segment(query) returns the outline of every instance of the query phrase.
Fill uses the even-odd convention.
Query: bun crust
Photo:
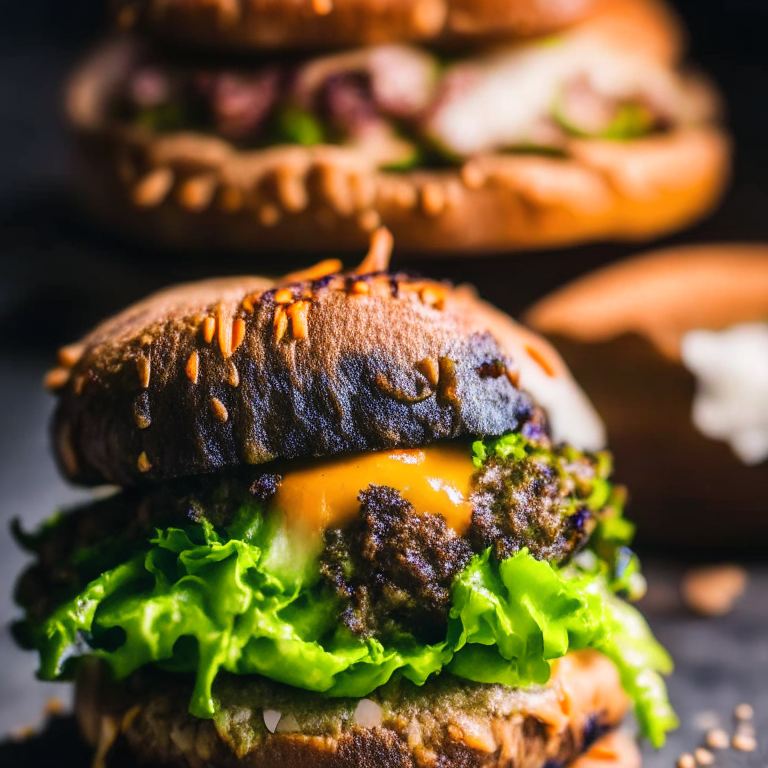
[[[117,686],[94,675],[78,680],[77,715],[86,736],[108,758],[106,764],[126,754],[138,757],[141,763],[160,766],[205,764],[219,767],[268,768],[409,768],[425,764],[482,768],[539,768],[546,764],[568,764],[582,752],[596,736],[617,726],[628,707],[614,666],[594,651],[574,653],[555,664],[552,680],[546,687],[525,691],[507,687],[458,682],[455,678],[429,680],[421,689],[408,686],[380,690],[368,700],[375,722],[359,724],[355,715],[357,700],[330,699],[232,675],[216,682],[220,713],[213,721],[196,719],[186,712],[188,693],[183,684],[166,679],[164,686]],[[600,751],[600,768],[614,768],[608,760],[612,751],[619,757],[632,758],[632,748],[610,733]],[[263,711],[280,715],[275,733],[270,733],[264,723]],[[636,759],[615,763],[623,768],[640,768]],[[279,721],[289,722],[292,715],[295,725],[284,730]],[[183,739],[169,734],[185,734]]]
[[[219,138],[193,133],[158,134],[107,119],[106,102],[137,49],[123,40],[98,51],[73,78],[69,93],[69,113],[79,141],[82,186],[86,201],[95,216],[114,228],[180,250],[219,249],[247,251],[277,249],[354,251],[364,248],[371,231],[382,224],[391,229],[402,251],[438,255],[548,248],[603,239],[633,240],[652,237],[683,227],[707,212],[719,199],[729,172],[730,148],[727,136],[717,127],[686,127],[628,142],[579,139],[571,141],[565,158],[507,154],[480,156],[453,170],[390,173],[379,171],[360,153],[340,146],[286,147],[242,152]]]
[[[137,27],[154,32],[165,39],[191,46],[231,50],[341,47],[391,42],[466,41],[502,36],[519,37],[551,33],[584,18],[602,0],[385,0],[381,3],[369,0],[261,0],[138,0],[118,11],[118,19],[124,27]]]
[[[532,414],[532,399],[516,387],[516,365],[477,317],[479,302],[465,291],[455,291],[442,284],[385,273],[354,276],[335,275],[279,285],[257,278],[233,278],[180,286],[155,295],[101,325],[80,344],[63,351],[63,366],[53,372],[49,381],[60,395],[53,426],[55,448],[63,473],[73,481],[92,484],[107,482],[125,485],[286,458],[333,455],[342,452],[422,445],[438,439],[501,433],[519,428]],[[489,376],[486,364],[503,363]]]
[[[571,337],[586,343],[599,343],[630,333],[646,337],[665,355],[676,362],[680,360],[680,343],[684,334],[695,328],[717,330],[739,323],[764,320],[768,306],[768,244],[718,244],[677,247],[635,257],[583,277],[545,298],[529,311],[527,321],[540,332]]]

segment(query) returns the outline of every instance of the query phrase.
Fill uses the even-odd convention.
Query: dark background
[[[38,386],[58,344],[71,341],[102,317],[162,285],[215,272],[282,272],[288,265],[280,254],[237,258],[207,254],[183,257],[159,253],[97,232],[79,219],[72,198],[69,147],[61,112],[62,90],[69,69],[106,26],[106,0],[0,0],[0,583],[0,624],[4,626],[14,614],[9,591],[23,559],[7,539],[7,520],[20,515],[29,527],[78,495],[58,479],[47,449],[46,423],[52,400]],[[737,147],[733,185],[719,210],[704,223],[665,242],[768,240],[768,0],[676,1],[691,30],[691,58],[711,75],[725,94]],[[701,713],[711,711],[726,724],[733,707],[745,698],[756,705],[760,725],[768,724],[768,569],[752,564],[749,596],[726,621],[701,621],[681,611],[674,587],[684,566],[654,559],[651,546],[648,571],[654,588],[647,609],[660,636],[680,662],[670,688],[684,726],[665,751],[648,759],[648,766],[671,766],[681,750],[696,747]],[[555,253],[437,262],[410,261],[408,265],[435,275],[475,282],[485,296],[514,314],[555,286],[589,268],[637,251],[639,246],[600,245]],[[15,650],[5,629],[0,630],[0,736],[37,719],[47,697],[68,698],[66,688],[32,683],[35,657]],[[729,755],[718,760],[723,768],[736,764],[764,768],[768,756],[763,752],[756,756]],[[24,754],[0,750],[0,762],[15,755],[13,764],[25,764]]]
[[[178,280],[217,272],[282,271],[286,265],[280,255],[227,258],[217,254],[173,258],[93,231],[78,220],[67,183],[70,163],[66,130],[61,117],[62,88],[69,68],[107,26],[106,0],[2,0],[0,7],[0,235],[0,353],[49,351],[55,343],[70,341],[104,315],[155,288]],[[667,242],[765,239],[768,235],[768,59],[766,51],[768,4],[765,0],[730,0],[719,2],[676,0],[691,32],[691,60],[711,75],[726,96],[730,124],[737,142],[735,177],[729,194],[715,215],[697,227],[670,238]],[[594,265],[637,251],[639,246],[600,245],[555,253],[539,253],[527,256],[430,262],[408,261],[412,267],[444,277],[473,280],[487,297],[514,314],[556,285]]]

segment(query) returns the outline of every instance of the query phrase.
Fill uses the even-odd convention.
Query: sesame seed
[[[276,291],[274,295],[274,301],[278,304],[290,304],[293,300],[293,290],[289,288],[283,288]]]
[[[689,753],[683,753],[678,759],[676,764],[678,768],[695,768],[696,762],[693,755]]]
[[[240,318],[236,318],[233,323],[232,328],[231,353],[234,353],[242,343],[245,337],[246,325],[244,319]]]
[[[284,283],[293,283],[317,280],[332,274],[338,273],[343,269],[343,265],[341,261],[337,259],[326,259],[306,269],[291,273],[282,279]]]
[[[471,163],[466,163],[461,170],[461,177],[462,181],[467,188],[474,190],[481,188],[485,183],[486,180],[485,175],[478,165]]]
[[[254,312],[254,308],[253,299],[251,296],[246,296],[243,300],[241,305],[245,311],[251,314]]]
[[[214,176],[206,174],[188,179],[181,187],[178,194],[179,201],[183,207],[193,212],[198,212],[203,210],[208,207],[213,197],[216,186],[216,181]]]
[[[412,184],[405,180],[400,184],[398,184],[394,190],[394,200],[397,205],[403,208],[409,209],[414,207],[417,201],[417,194],[416,190]]]
[[[437,2],[434,0],[420,0],[416,2],[411,15],[412,23],[420,36],[431,37],[437,33],[443,24],[445,19],[445,5],[441,2]]]
[[[149,385],[151,372],[151,364],[150,359],[144,356],[139,356],[136,361],[138,374],[141,387],[146,389]]]
[[[199,354],[197,351],[193,351],[188,360],[186,366],[186,373],[188,377],[193,384],[197,384],[199,375]]]
[[[228,419],[228,412],[225,406],[219,399],[215,397],[211,399],[211,404],[215,418],[224,424]]]
[[[754,709],[750,704],[746,703],[742,703],[735,708],[734,713],[735,718],[739,720],[751,720],[754,716]]]
[[[391,255],[393,244],[393,238],[391,232],[385,227],[380,227],[371,235],[369,250],[362,262],[353,273],[358,275],[374,273],[386,271],[388,267]]]
[[[312,8],[315,13],[319,15],[326,15],[330,13],[333,8],[333,4],[332,0],[312,0]]]
[[[307,338],[308,334],[308,312],[310,303],[306,301],[297,301],[288,307],[287,312],[291,322],[293,338],[298,340]]]
[[[142,451],[138,458],[137,463],[137,467],[140,472],[145,473],[149,471],[152,467],[151,463],[148,458],[146,452]]]
[[[135,415],[135,422],[138,428],[143,430],[149,428],[151,425],[151,419],[144,414],[137,413]]]
[[[227,380],[231,387],[239,387],[239,373],[237,368],[231,360],[229,362],[229,368]]]
[[[45,705],[44,712],[47,716],[56,715],[62,714],[66,708],[62,701],[56,698],[49,698]]]
[[[697,748],[694,753],[695,760],[698,765],[703,766],[711,766],[714,762],[714,757],[712,753],[708,750],[703,748]]]
[[[70,368],[74,367],[83,355],[85,347],[81,344],[74,344],[72,345],[65,346],[58,350],[58,359],[59,365],[65,368]]]
[[[262,225],[266,227],[274,226],[279,221],[280,215],[280,211],[275,205],[267,204],[260,208],[259,213],[259,219]]]
[[[379,213],[371,208],[367,210],[363,211],[358,215],[357,220],[360,228],[366,232],[373,232],[381,223],[381,219]]]
[[[525,349],[528,354],[544,371],[549,377],[555,377],[555,371],[549,362],[541,352],[541,351],[531,345],[526,345]]]
[[[207,316],[203,322],[203,333],[204,339],[206,343],[211,343],[215,334],[216,326],[216,319],[212,316]]]
[[[706,736],[706,742],[707,746],[713,749],[727,749],[729,745],[729,735],[722,729],[716,728],[709,731]]]
[[[745,752],[752,752],[756,750],[757,744],[755,737],[750,735],[737,733],[733,738],[731,743],[734,749]]]
[[[145,392],[136,397],[133,404],[134,420],[139,429],[148,429],[151,425],[151,418],[149,408],[149,399],[147,393]]]
[[[438,184],[430,182],[424,185],[421,198],[422,208],[428,216],[436,216],[443,212],[446,203],[445,194],[442,189]]]
[[[226,359],[230,357],[233,351],[232,341],[233,337],[233,322],[232,318],[228,316],[225,307],[220,305],[218,309],[217,325],[218,331],[218,338],[219,346],[222,356]]]
[[[43,382],[45,388],[50,391],[54,391],[63,388],[67,383],[71,374],[68,369],[59,367],[51,370],[45,376]]]
[[[274,334],[275,341],[278,342],[283,338],[287,330],[288,324],[288,319],[284,307],[281,305],[276,306],[273,322]]]
[[[243,205],[243,195],[241,190],[236,187],[230,186],[226,186],[221,190],[219,198],[219,205],[221,209],[227,212],[233,213],[241,209]]]
[[[142,178],[136,185],[133,190],[132,197],[134,204],[140,207],[153,207],[160,204],[168,194],[174,182],[174,175],[171,169],[163,167],[152,171]]]
[[[519,386],[519,382],[520,374],[518,369],[514,369],[507,367],[505,372],[508,380],[512,386],[516,388]]]
[[[445,302],[445,290],[440,286],[435,285],[433,286],[425,286],[420,292],[420,297],[423,303],[436,309],[441,310],[444,308]]]

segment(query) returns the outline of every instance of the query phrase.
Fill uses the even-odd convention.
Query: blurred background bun
[[[617,476],[631,488],[631,509],[639,524],[639,539],[657,546],[688,550],[726,546],[747,549],[763,546],[768,539],[768,518],[765,513],[765,491],[768,473],[768,244],[722,244],[679,247],[636,257],[588,274],[539,301],[527,312],[526,321],[553,341],[604,419],[616,461]]]
[[[677,16],[660,0],[612,0],[504,3],[510,14],[525,9],[538,36],[522,38],[514,25],[507,27],[493,0],[463,1],[486,20],[465,25],[479,34],[495,18],[494,36],[479,36],[473,48],[443,60],[443,51],[406,46],[415,36],[396,25],[390,32],[375,21],[379,14],[400,13],[409,3],[339,5],[298,12],[285,0],[241,7],[234,1],[237,23],[211,20],[224,6],[205,2],[138,3],[121,9],[152,36],[106,41],[75,71],[67,96],[68,115],[78,141],[81,187],[89,210],[109,227],[175,250],[287,251],[360,250],[376,226],[387,225],[404,253],[443,255],[554,248],[599,240],[642,240],[674,231],[702,217],[717,203],[730,173],[730,142],[721,126],[720,96],[707,80],[680,67],[686,37]],[[246,44],[268,49],[265,59],[237,60],[208,52],[208,43],[226,47],[229,53]],[[299,45],[306,34],[332,50],[275,58],[270,48]],[[364,46],[374,38],[398,43],[347,50],[333,50],[340,42]],[[260,20],[274,13],[284,36],[272,35]],[[180,53],[165,41],[168,35],[200,48]],[[328,23],[349,27],[350,36],[340,38]],[[447,19],[460,11],[443,7]]]

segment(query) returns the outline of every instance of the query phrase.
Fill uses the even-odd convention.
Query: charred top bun
[[[277,459],[416,445],[456,436],[497,434],[517,429],[532,416],[533,401],[517,387],[518,362],[495,336],[485,306],[467,290],[384,271],[392,236],[383,229],[375,234],[371,251],[356,273],[339,274],[340,263],[326,262],[315,269],[277,282],[248,276],[180,286],[157,294],[102,324],[79,344],[61,351],[61,367],[51,372],[48,384],[60,394],[54,421],[54,440],[60,464],[68,479],[91,484],[107,482],[125,485]],[[532,354],[551,371],[559,365],[548,347]],[[525,341],[531,351],[538,344],[535,339]]]
[[[148,29],[164,38],[198,47],[236,49],[273,48],[312,48],[444,39],[470,40],[492,36],[527,36],[552,32],[578,21],[599,5],[611,4],[614,0],[465,0],[313,0],[213,0],[129,0],[118,5],[117,16],[121,26]]]

